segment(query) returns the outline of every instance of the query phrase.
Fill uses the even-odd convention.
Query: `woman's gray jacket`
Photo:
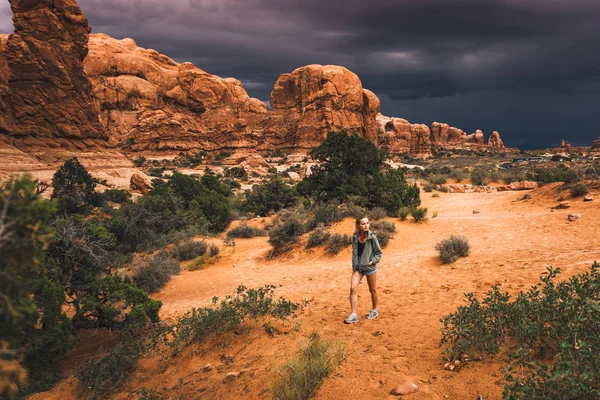
[[[358,233],[354,233],[352,241],[352,267],[353,271],[357,271],[363,273],[377,270],[377,264],[382,256],[382,251],[378,240],[374,232],[369,231],[361,257],[358,257]],[[372,265],[368,265],[370,261],[374,263]]]

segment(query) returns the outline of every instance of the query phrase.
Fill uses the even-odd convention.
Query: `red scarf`
[[[366,241],[368,234],[368,232],[364,232],[360,231],[358,235],[358,239],[359,243],[364,244]]]

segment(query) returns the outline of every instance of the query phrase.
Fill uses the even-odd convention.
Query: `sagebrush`
[[[467,257],[470,251],[470,246],[468,242],[467,238],[461,235],[452,235],[450,238],[442,240],[436,244],[435,248],[438,252],[441,260],[443,264],[448,264],[453,262],[462,257]]]

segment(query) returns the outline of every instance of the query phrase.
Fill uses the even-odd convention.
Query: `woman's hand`
[[[373,263],[371,260],[368,264],[368,266],[372,266],[373,264]]]

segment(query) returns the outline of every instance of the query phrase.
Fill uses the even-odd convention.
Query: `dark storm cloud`
[[[499,130],[507,144],[535,143],[549,146],[564,137],[575,143],[590,143],[600,132],[591,131],[600,94],[600,2],[596,0],[397,0],[364,1],[296,0],[78,0],[94,32],[103,32],[118,38],[133,37],[141,47],[153,48],[179,61],[190,61],[209,72],[226,77],[232,76],[241,80],[250,94],[266,101],[274,82],[280,74],[311,63],[344,65],[359,75],[364,86],[374,91],[382,101],[382,112],[429,124],[434,120],[444,121],[468,131],[478,128]],[[6,2],[0,8],[0,30],[10,31],[10,12]]]

